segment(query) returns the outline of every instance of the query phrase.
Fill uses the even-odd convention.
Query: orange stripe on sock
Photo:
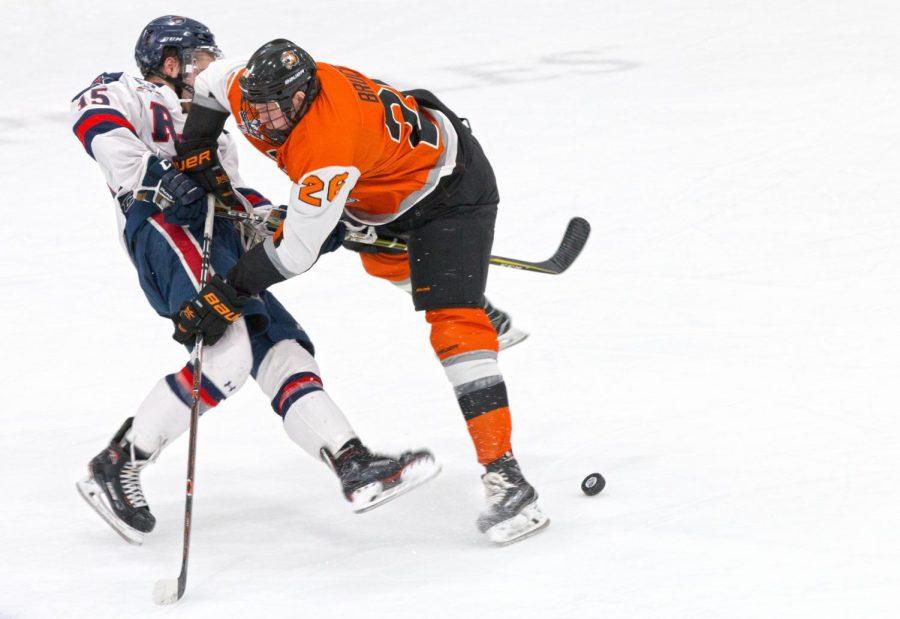
[[[454,355],[477,350],[490,350],[495,352],[499,349],[496,333],[490,321],[482,308],[448,308],[426,311],[426,320],[432,325],[430,338],[434,351],[441,360]]]
[[[409,260],[408,255],[406,252],[397,254],[377,253],[359,253],[364,268],[368,274],[394,282],[404,281],[409,279],[410,275]]]
[[[493,410],[467,421],[468,430],[476,450],[479,463],[485,465],[495,460],[511,450],[511,415],[508,407],[501,407]]]

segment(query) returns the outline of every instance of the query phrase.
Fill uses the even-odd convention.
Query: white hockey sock
[[[284,419],[284,428],[290,439],[316,459],[320,458],[320,448],[325,447],[333,453],[356,435],[343,413],[323,389],[317,363],[310,353],[292,339],[277,342],[269,351],[260,365],[256,378],[260,387],[271,399],[272,408]]]
[[[183,369],[160,379],[144,400],[135,415],[132,428],[126,437],[140,451],[153,454],[164,445],[172,442],[189,428],[190,420],[190,407],[193,400],[192,390],[194,377],[193,362],[189,362]],[[245,321],[241,318],[231,326],[219,342],[204,351],[200,397],[200,411],[201,415],[240,388],[249,376],[252,360],[251,346]]]
[[[290,439],[316,459],[320,458],[320,449],[325,446],[333,455],[348,441],[357,437],[347,419],[325,391],[319,390],[308,393],[291,405],[284,417],[284,428]]]
[[[175,394],[165,378],[159,380],[141,404],[134,417],[132,428],[126,437],[137,449],[148,454],[154,453],[162,446],[163,442],[169,443],[186,431],[190,422],[190,408]]]

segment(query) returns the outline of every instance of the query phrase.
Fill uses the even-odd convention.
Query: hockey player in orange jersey
[[[293,182],[286,217],[275,234],[246,253],[218,286],[229,286],[236,295],[251,296],[311,268],[338,226],[348,225],[359,241],[366,231],[405,239],[409,252],[360,252],[365,271],[398,284],[409,282],[416,310],[423,311],[431,329],[430,341],[455,391],[480,463],[486,467],[483,479],[489,508],[478,518],[478,526],[493,542],[508,543],[536,532],[550,522],[539,506],[535,489],[526,481],[510,448],[511,419],[505,383],[497,363],[498,336],[485,311],[484,295],[499,195],[492,168],[468,126],[429,91],[401,92],[351,69],[314,61],[304,50],[282,38],[263,45],[246,63],[215,62],[197,78],[192,110],[186,123],[176,163],[210,191],[229,200],[230,181],[216,160],[214,144],[230,114],[253,146],[274,160]],[[235,308],[224,307],[220,296],[203,290],[176,317],[176,339],[192,339],[199,330],[208,336],[222,331],[216,324]]]

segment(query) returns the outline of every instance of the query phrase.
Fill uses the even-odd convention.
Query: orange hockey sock
[[[426,311],[426,318],[432,326],[431,342],[454,389],[480,463],[485,465],[495,460],[510,450],[511,420],[506,389],[497,361],[497,340],[495,331],[482,308],[452,308]]]

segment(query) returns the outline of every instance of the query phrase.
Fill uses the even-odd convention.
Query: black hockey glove
[[[231,208],[241,206],[235,195],[230,179],[218,160],[217,151],[217,143],[213,142],[212,144],[200,146],[186,151],[179,149],[179,153],[173,160],[177,168],[186,174],[208,192],[213,193],[222,205]]]
[[[142,183],[144,190],[154,191],[152,201],[162,210],[166,221],[178,225],[192,225],[200,222],[205,215],[206,205],[206,192],[187,176],[179,172],[170,161],[152,156],[148,161],[146,172]]]
[[[205,345],[213,345],[223,336],[228,326],[241,317],[241,313],[249,297],[242,295],[219,276],[214,276],[204,288],[200,290],[196,297],[184,304],[173,318],[175,329],[172,337],[179,343],[188,345],[192,344],[198,333],[202,333]]]

